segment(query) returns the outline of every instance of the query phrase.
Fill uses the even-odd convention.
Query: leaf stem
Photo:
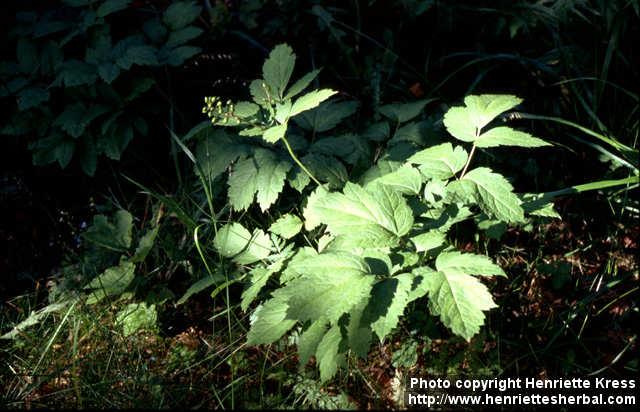
[[[466,173],[476,149],[476,145],[474,143],[471,150],[466,163],[464,167],[460,176],[460,179],[462,179]]]
[[[304,165],[298,158],[293,151],[290,145],[285,136],[283,136],[282,139],[290,155],[294,161],[318,186],[322,185],[320,181],[313,176],[313,175]]]

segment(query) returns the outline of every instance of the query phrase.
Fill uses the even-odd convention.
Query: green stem
[[[320,181],[313,176],[313,175],[304,165],[298,158],[293,151],[289,143],[285,137],[283,135],[282,139],[290,155],[294,161],[318,186],[322,185]]]
[[[476,149],[476,145],[474,143],[471,150],[466,163],[464,167],[460,176],[460,179],[462,179],[466,173]]]

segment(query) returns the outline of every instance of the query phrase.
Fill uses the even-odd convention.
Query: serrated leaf
[[[470,95],[465,97],[464,102],[470,113],[471,120],[475,127],[481,129],[489,123],[500,114],[515,107],[524,101],[517,96],[509,95],[500,95],[486,94],[484,95]]]
[[[120,72],[120,68],[115,64],[111,62],[104,62],[98,65],[98,73],[105,83],[109,84],[115,80],[119,76]]]
[[[124,252],[131,246],[132,238],[133,217],[128,211],[122,210],[118,210],[114,215],[112,223],[105,215],[94,215],[92,224],[82,236],[85,240],[93,243],[101,247],[120,252]]]
[[[254,301],[260,291],[266,284],[269,279],[274,272],[273,271],[263,267],[255,267],[250,273],[251,276],[250,281],[250,286],[245,289],[242,294],[241,299],[241,310],[246,311],[251,303]]]
[[[168,31],[166,27],[162,24],[158,18],[153,18],[148,20],[143,24],[142,29],[146,35],[152,42],[156,44],[160,43],[164,40],[166,36]]]
[[[332,129],[345,119],[355,113],[360,103],[356,101],[337,102],[329,101],[316,108],[302,113],[294,119],[295,123],[304,129],[314,131],[318,133],[324,132]]]
[[[363,136],[372,141],[379,142],[386,140],[389,136],[391,132],[391,129],[387,121],[382,121],[384,122],[380,122],[370,125],[365,131]]]
[[[432,230],[413,237],[410,239],[414,245],[417,252],[427,252],[433,249],[437,248],[445,243],[446,239],[446,235],[439,231]]]
[[[364,311],[372,317],[371,327],[381,341],[397,326],[400,317],[403,313],[406,306],[409,302],[409,293],[413,284],[413,276],[410,272],[390,278],[385,279],[377,283],[373,288],[370,301],[370,306]]]
[[[297,320],[287,319],[288,306],[285,300],[276,298],[272,298],[256,309],[252,315],[251,320],[251,327],[247,335],[247,345],[269,344],[272,343],[280,338],[295,325]]]
[[[128,64],[125,65],[124,69],[129,69],[131,64],[153,66],[159,64],[155,48],[151,46],[147,45],[134,45],[127,48],[125,54],[124,58]]]
[[[468,253],[462,253],[454,251],[440,253],[436,259],[436,269],[442,272],[452,274],[466,274],[471,275],[498,276],[507,277],[502,269],[491,261],[487,256]]]
[[[321,181],[328,182],[331,188],[339,188],[343,186],[348,179],[348,173],[344,165],[339,160],[332,156],[321,155],[314,153],[309,153],[300,159],[304,165],[308,168],[315,177]]]
[[[87,299],[86,304],[92,304],[97,303],[106,297],[111,296],[118,295],[124,292],[134,279],[135,264],[125,261],[118,266],[110,267],[84,287],[84,289],[92,292]]]
[[[257,114],[259,110],[259,106],[253,103],[245,101],[241,101],[236,103],[233,111],[234,115],[244,120],[252,117]]]
[[[324,318],[333,323],[337,322],[340,317],[347,312],[364,297],[368,295],[375,277],[369,274],[369,268],[362,258],[348,253],[335,252],[311,256],[304,260],[291,261],[288,266],[292,270],[301,274],[273,293],[275,297],[286,298],[289,306],[288,318],[302,321],[313,320]]]
[[[311,357],[315,354],[319,344],[325,335],[327,328],[327,320],[321,319],[312,323],[300,336],[298,342],[299,365],[302,366],[306,365]]]
[[[309,203],[305,211],[305,219],[309,219],[327,224],[328,230],[336,236],[341,236],[359,246],[374,246],[379,247],[394,244],[398,239],[409,231],[413,223],[413,213],[402,196],[392,190],[382,186],[370,193],[358,185],[351,183],[347,183],[342,193],[329,193]]]
[[[467,185],[467,182],[471,182],[475,191],[480,208],[488,215],[503,221],[516,223],[524,221],[524,212],[521,206],[521,201],[513,192],[513,188],[509,182],[501,175],[493,172],[488,168],[483,167],[474,169],[466,174],[460,181],[452,183],[464,182],[461,185]]]
[[[403,166],[392,172],[369,181],[364,187],[368,189],[377,184],[381,184],[391,188],[395,191],[405,194],[410,194],[414,195],[419,193],[422,186],[422,176],[418,170],[409,165],[403,165]]]
[[[448,110],[444,117],[443,122],[449,133],[458,139],[463,141],[470,142],[474,141],[480,135],[480,130],[484,127],[500,114],[516,106],[523,100],[515,96],[507,95],[471,95],[466,97],[464,101],[466,106],[462,107],[454,107]]]
[[[166,59],[166,63],[174,67],[182,65],[184,62],[202,51],[202,49],[198,47],[192,46],[180,46],[170,50]]]
[[[291,187],[300,193],[307,187],[310,182],[310,178],[308,174],[303,171],[300,167],[296,165],[292,168],[288,174],[287,179],[288,182]]]
[[[317,107],[324,101],[337,93],[336,91],[329,89],[322,89],[320,90],[315,90],[304,95],[296,99],[292,106],[289,116],[292,117],[298,114],[308,110],[313,109]]]
[[[286,95],[284,96],[284,100],[289,100],[291,99],[303,91],[317,76],[320,73],[321,69],[315,69],[305,75],[294,83],[287,91]]]
[[[450,204],[443,207],[435,209],[431,209],[422,215],[420,216],[427,219],[424,228],[428,230],[436,230],[445,233],[455,224],[463,221],[471,217],[473,214],[469,208],[460,204]]]
[[[96,11],[96,15],[101,18],[103,18],[118,11],[122,10],[128,7],[130,0],[107,0],[100,5]]]
[[[200,36],[204,31],[198,27],[192,26],[188,26],[177,30],[170,32],[165,47],[170,49],[183,44]]]
[[[292,257],[287,266],[280,275],[280,283],[285,284],[294,279],[302,275],[304,273],[299,272],[297,268],[304,268],[304,266],[299,266],[298,263],[304,261],[309,258],[317,256],[319,254],[312,247],[305,246],[298,249],[293,257]]]
[[[199,166],[198,173],[202,173],[207,180],[211,181],[224,172],[238,157],[248,154],[249,150],[247,146],[239,142],[235,141],[225,132],[219,129],[212,129],[209,122],[204,122],[204,126],[203,133],[207,134],[205,138],[200,141],[197,146],[195,155]],[[185,140],[190,136],[185,136]]]
[[[72,157],[75,150],[75,142],[69,139],[64,139],[54,148],[54,154],[61,168],[66,168],[70,162]]]
[[[72,87],[95,83],[97,79],[96,67],[90,64],[78,60],[70,59],[61,64],[60,72],[54,84],[64,83],[65,86]]]
[[[256,199],[262,211],[266,211],[277,199],[284,186],[287,173],[292,166],[289,161],[281,159],[271,151],[267,150],[256,150],[254,157],[257,165],[257,175],[256,179],[257,193]]]
[[[17,100],[18,104],[18,109],[21,111],[27,110],[37,106],[44,102],[48,101],[50,96],[49,91],[41,87],[35,86],[37,87],[28,87],[21,90],[18,94]]]
[[[278,235],[285,239],[289,239],[299,233],[302,228],[303,224],[299,217],[291,214],[285,214],[277,220],[269,227],[269,231]]]
[[[372,330],[370,324],[367,324],[363,319],[365,316],[365,309],[366,311],[371,298],[367,297],[353,307],[349,314],[349,321],[347,327],[347,336],[349,347],[356,355],[362,358],[366,358],[370,349],[372,338]]]
[[[453,176],[464,167],[468,157],[467,152],[460,146],[453,147],[450,143],[444,143],[418,152],[411,156],[408,160],[408,163],[417,164],[420,171],[427,179],[436,179],[443,180],[448,179]]]
[[[292,74],[295,64],[296,57],[291,48],[285,44],[280,44],[271,51],[268,58],[263,65],[262,71],[264,80],[273,93],[282,99],[286,87]]]
[[[415,143],[419,145],[425,145],[425,136],[427,135],[427,131],[431,124],[425,120],[421,122],[411,122],[404,125],[398,129],[390,140],[389,139],[388,145],[392,145],[404,141]]]
[[[481,134],[478,138],[474,140],[474,144],[478,147],[487,148],[491,147],[506,146],[533,147],[550,146],[551,144],[541,139],[532,136],[528,133],[515,130],[508,127],[503,126],[499,127],[495,127]]]
[[[268,143],[275,143],[284,137],[287,129],[287,124],[276,125],[265,130],[262,136],[264,140]]]
[[[201,7],[197,5],[195,1],[178,1],[172,3],[165,11],[163,15],[163,22],[173,30],[177,30],[186,26],[195,20],[201,14]]]
[[[360,137],[354,134],[346,134],[336,137],[326,137],[318,140],[311,145],[308,150],[311,152],[338,157],[342,159],[346,162],[353,165],[357,163],[361,159],[369,157],[369,147]]]
[[[360,184],[366,187],[367,185],[375,180],[393,172],[397,170],[402,166],[401,162],[383,159],[378,161],[375,165],[370,168],[364,173],[360,179]]]
[[[265,87],[266,86],[263,80],[259,79],[255,79],[250,84],[250,92],[253,100],[257,104],[265,108],[270,108],[270,100],[269,95]]]
[[[229,184],[228,195],[229,201],[234,210],[240,211],[245,210],[253,203],[255,194],[257,190],[257,178],[258,172],[256,162],[252,157],[239,160],[234,166],[228,178],[228,186]]]
[[[392,120],[401,123],[412,119],[421,113],[426,105],[434,99],[425,99],[409,103],[396,103],[384,105],[379,108],[380,113]]]
[[[334,325],[324,336],[318,346],[316,353],[316,359],[320,373],[320,380],[322,384],[333,377],[337,371],[338,365],[341,361],[340,356],[338,353],[342,336],[340,328],[338,325]]]
[[[266,234],[260,230],[256,230],[252,235],[245,227],[236,222],[232,222],[225,225],[218,230],[213,242],[216,249],[221,256],[232,258],[237,264],[249,264],[268,257],[271,251],[271,244],[270,240]]]
[[[438,271],[424,277],[423,282],[428,291],[430,312],[435,316],[439,316],[444,325],[451,329],[454,333],[468,340],[476,334],[484,323],[485,318],[484,311],[497,307],[486,287],[473,276],[459,273],[445,273]]]

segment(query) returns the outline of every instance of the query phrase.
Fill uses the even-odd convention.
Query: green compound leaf
[[[445,143],[417,152],[408,159],[408,163],[417,164],[420,171],[427,179],[437,179],[442,180],[450,178],[463,168],[468,158],[467,152],[460,146],[453,147],[450,143]]]
[[[308,168],[315,177],[321,181],[328,183],[330,187],[336,189],[342,187],[348,179],[348,173],[344,165],[339,160],[332,156],[323,155],[315,153],[309,153],[300,159],[304,165]]]
[[[321,103],[337,93],[336,91],[329,89],[323,89],[319,90],[315,90],[304,95],[300,97],[294,102],[289,115],[291,117],[295,116],[301,113],[318,107]]]
[[[321,69],[317,69],[308,73],[294,83],[287,91],[286,95],[284,96],[284,100],[289,100],[296,96],[309,86],[309,85],[317,76],[320,73]]]
[[[309,202],[304,215],[306,219],[327,224],[328,229],[333,235],[342,237],[354,245],[381,247],[395,244],[399,238],[409,231],[413,223],[413,216],[412,211],[402,196],[394,191],[384,186],[377,186],[375,191],[370,192],[358,185],[348,182],[342,193],[329,193]]]
[[[50,97],[49,91],[41,87],[29,87],[21,90],[18,94],[18,107],[20,111],[27,110],[31,108],[36,107],[42,103],[48,101]]]
[[[170,32],[169,36],[164,46],[170,49],[179,46],[183,45],[183,44],[200,36],[203,32],[203,30],[197,27],[193,26],[188,26],[181,29],[174,31]]]
[[[199,174],[201,173],[206,180],[211,181],[221,174],[235,161],[241,156],[250,154],[249,147],[233,139],[223,130],[211,128],[210,122],[206,121],[203,126],[204,128],[202,132],[206,137],[199,141],[196,147],[196,157],[199,168],[196,168]],[[191,133],[201,133],[194,129],[187,134],[184,140],[191,137]]]
[[[465,107],[453,107],[445,114],[443,122],[449,133],[458,139],[463,141],[470,142],[476,140],[479,134],[480,130],[484,127],[500,114],[511,109],[521,103],[523,99],[510,95],[472,95],[465,98]]]
[[[127,250],[131,245],[132,241],[133,216],[128,211],[122,210],[115,211],[112,222],[105,215],[98,215],[94,216],[92,224],[82,236],[86,240],[97,245],[114,251],[123,252]]]
[[[333,323],[337,322],[341,315],[347,312],[364,297],[368,295],[375,277],[370,275],[370,269],[363,259],[357,256],[343,252],[335,252],[316,255],[289,264],[290,268],[302,275],[290,281],[282,288],[274,292],[274,296],[287,300],[289,307],[288,318],[302,321],[315,320],[323,318]]]
[[[380,315],[371,323],[371,327],[381,341],[397,326],[400,317],[403,313],[407,305],[410,301],[409,297],[409,293],[413,287],[414,275],[410,273],[406,273],[394,277],[385,279],[375,285],[372,291],[369,308],[365,310],[365,313],[375,313]],[[374,308],[370,307],[374,304]]]
[[[100,5],[96,11],[96,15],[102,18],[121,10],[127,8],[131,0],[107,0],[102,4]]]
[[[508,127],[501,126],[493,128],[481,134],[474,142],[476,146],[484,148],[503,146],[536,147],[550,146],[551,144],[541,139],[532,136],[526,132],[518,131]]]
[[[201,14],[201,7],[197,5],[195,1],[178,1],[172,3],[165,11],[163,15],[163,22],[173,30],[178,30],[188,25],[196,19]]]
[[[227,224],[218,230],[213,242],[215,247],[219,254],[225,257],[232,258],[237,264],[249,264],[267,258],[271,252],[271,242],[268,236],[262,230],[256,229],[252,234],[243,226],[235,221]]]
[[[273,93],[281,99],[292,74],[295,64],[296,57],[291,48],[285,44],[280,44],[271,51],[268,58],[263,65],[262,69],[264,81],[271,91]]]
[[[432,230],[410,238],[415,247],[417,252],[427,252],[436,248],[444,244],[446,240],[446,235],[440,231]]]
[[[511,109],[520,104],[523,100],[517,96],[509,95],[500,95],[487,94],[483,95],[474,95],[466,96],[464,101],[471,115],[471,119],[475,127],[481,129],[499,115],[504,112]]]
[[[257,193],[256,199],[262,211],[266,211],[277,199],[282,189],[289,170],[292,166],[291,162],[281,159],[273,151],[265,149],[255,149],[253,157],[244,158],[237,162],[229,176],[228,182],[229,188],[228,195],[231,206],[236,210],[245,210],[253,203],[255,194]]]
[[[419,101],[408,103],[396,103],[384,105],[379,108],[380,113],[392,120],[400,123],[408,121],[419,115],[427,104],[434,99],[425,99]]]
[[[124,292],[134,279],[135,264],[125,261],[119,265],[112,267],[106,270],[83,288],[92,292],[87,299],[86,304],[94,304],[109,296],[121,295]]]
[[[436,269],[441,272],[453,274],[486,275],[484,276],[498,276],[507,277],[502,269],[490,260],[487,256],[468,253],[455,252],[446,252],[440,253],[436,260]]]
[[[349,314],[349,322],[347,326],[347,334],[349,347],[355,354],[363,359],[367,357],[371,345],[372,337],[372,330],[370,324],[367,324],[364,317],[370,301],[369,297],[367,297],[353,307]]]
[[[251,326],[247,336],[247,345],[269,344],[274,342],[280,338],[295,325],[297,320],[287,319],[288,306],[285,300],[278,298],[272,298],[256,309],[251,317]]]
[[[513,193],[513,188],[509,182],[501,175],[493,172],[488,168],[476,168],[465,175],[463,179],[474,183],[475,184],[481,209],[488,215],[507,222],[524,222],[524,213],[522,208],[520,199]]]
[[[286,214],[282,216],[269,227],[269,231],[278,235],[285,239],[289,239],[299,233],[302,228],[303,224],[299,217],[291,214]]]
[[[241,298],[241,310],[246,311],[251,303],[253,302],[274,272],[274,271],[267,268],[261,267],[256,267],[249,273],[251,274],[250,285],[248,288],[243,291]]]
[[[255,194],[257,190],[257,179],[258,171],[256,163],[252,156],[240,160],[235,164],[228,178],[228,198],[230,203],[234,210],[240,211],[245,210],[253,203]]]
[[[311,324],[300,336],[298,342],[299,365],[302,366],[306,365],[311,357],[316,353],[318,346],[325,335],[328,322],[323,319],[319,319]]]
[[[442,272],[438,271],[427,275],[423,279],[424,285],[428,291],[430,312],[435,316],[439,316],[444,325],[451,329],[454,333],[469,341],[473,335],[479,332],[480,327],[484,324],[485,316],[483,312],[492,308],[497,307],[486,287],[474,277],[469,275],[460,273]]]
[[[274,152],[267,150],[257,150],[254,156],[257,166],[257,175],[256,179],[257,189],[257,194],[256,199],[262,211],[266,211],[277,199],[284,186],[287,173],[292,166],[290,162],[286,160],[281,160]]]
[[[403,165],[403,166],[392,172],[369,181],[365,186],[366,189],[373,189],[373,185],[380,184],[387,186],[400,193],[404,194],[415,195],[420,192],[422,184],[422,176],[418,170],[409,165]]]
[[[274,126],[264,131],[262,135],[263,139],[268,143],[275,143],[284,137],[287,129],[287,124],[283,124]]]
[[[338,325],[334,325],[324,336],[318,346],[316,353],[316,358],[320,372],[320,380],[322,384],[333,377],[337,371],[338,366],[343,362],[343,354],[339,354],[340,344],[342,340],[342,336],[340,328]]]
[[[359,105],[358,101],[352,101],[340,102],[330,101],[318,107],[304,112],[294,118],[295,123],[304,129],[319,133],[327,131],[332,129],[345,119],[355,113]]]

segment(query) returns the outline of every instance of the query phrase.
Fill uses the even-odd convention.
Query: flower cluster
[[[229,99],[224,104],[217,96],[209,96],[204,98],[205,105],[202,109],[202,113],[206,114],[214,124],[227,124],[230,120],[235,121],[239,120],[234,114],[234,105]]]

